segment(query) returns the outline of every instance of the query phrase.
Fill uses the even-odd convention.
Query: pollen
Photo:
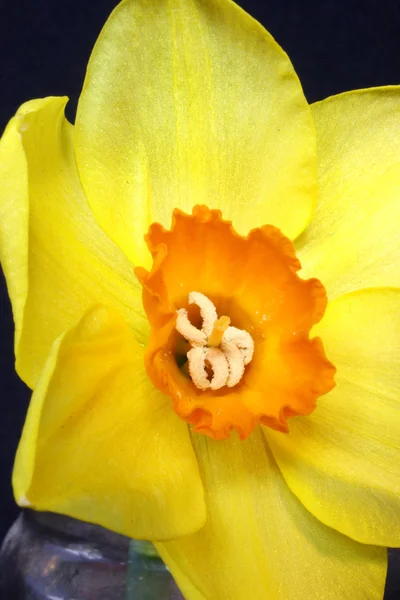
[[[189,344],[191,348],[187,353],[188,366],[187,370],[195,386],[201,390],[217,390],[223,387],[234,387],[240,382],[244,374],[245,366],[252,360],[254,349],[254,341],[248,332],[230,326],[230,319],[227,315],[218,318],[216,309],[212,301],[206,296],[199,292],[190,292],[188,299],[189,305],[196,304],[199,308],[203,326],[199,329],[190,322],[187,309],[182,308],[177,311],[176,328]]]

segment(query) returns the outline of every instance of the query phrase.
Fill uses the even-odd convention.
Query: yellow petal
[[[400,290],[381,289],[362,291],[344,296],[329,304],[327,312],[321,323],[311,332],[321,336],[328,356],[337,367],[337,386],[327,395],[319,398],[317,410],[310,416],[291,420],[288,435],[277,435],[271,430],[266,433],[274,454],[290,488],[310,511],[324,523],[361,542],[400,547],[400,343]]]
[[[22,106],[10,123],[0,143],[0,257],[6,277],[16,324],[16,347],[17,369],[21,377],[30,387],[34,387],[52,343],[56,337],[78,320],[90,305],[98,302],[116,307],[132,325],[140,341],[146,338],[147,322],[142,309],[140,288],[133,273],[133,266],[123,254],[100,228],[89,208],[80,185],[72,144],[72,127],[63,116],[66,98],[49,98],[29,102]]]
[[[233,437],[224,442],[211,440],[198,434],[192,436],[205,487],[208,519],[204,528],[194,535],[168,542],[157,544],[157,548],[171,570],[187,600],[305,600],[382,599],[386,572],[386,549],[359,544],[321,524],[304,508],[287,487],[274,461],[259,428],[244,443]]]
[[[195,456],[186,424],[176,416],[171,407],[169,398],[157,391],[148,380],[143,364],[143,350],[136,341],[130,327],[117,314],[103,307],[95,307],[73,328],[55,342],[32,398],[16,459],[13,477],[14,493],[18,503],[37,509],[57,512],[97,524],[134,538],[166,539],[191,533],[205,524],[205,509],[202,485]]]
[[[16,132],[19,120],[15,117],[9,123],[0,141],[0,261],[6,280],[9,294],[11,299],[15,328],[15,348],[17,352],[21,333],[24,310],[28,289],[28,237],[29,217],[27,172],[26,161],[20,139]]]
[[[304,268],[304,276],[316,276],[323,282],[331,298],[353,290],[369,287],[388,286],[400,286],[400,254],[399,233],[400,211],[400,87],[389,87],[351,92],[329,98],[312,106],[317,136],[317,152],[319,163],[320,198],[310,226],[297,242],[298,254]]]
[[[148,252],[141,237],[153,220],[169,227],[173,208],[178,207],[190,214],[194,205],[204,203],[211,208],[219,208],[240,233],[248,234],[249,229],[268,223],[278,226],[291,239],[301,232],[310,218],[316,191],[315,139],[309,109],[292,66],[284,52],[261,26],[230,0],[125,0],[115,9],[100,35],[90,60],[86,80],[79,104],[76,123],[76,146],[79,170],[89,202],[101,224],[135,262],[145,263]]]

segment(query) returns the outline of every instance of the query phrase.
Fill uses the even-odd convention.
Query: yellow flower
[[[48,98],[25,103],[10,122],[0,143],[0,254],[14,312],[16,365],[20,377],[34,390],[15,465],[13,483],[18,504],[88,520],[133,537],[153,540],[189,600],[375,599],[382,598],[386,572],[386,546],[400,546],[399,373],[400,346],[399,299],[400,264],[398,234],[400,176],[399,157],[400,89],[395,87],[351,92],[308,107],[290,61],[266,31],[230,0],[125,0],[114,10],[92,53],[74,127],[64,119],[65,98]]]

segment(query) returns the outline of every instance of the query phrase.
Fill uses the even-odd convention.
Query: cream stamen
[[[188,361],[188,365],[189,373],[191,377],[193,382],[197,388],[204,390],[208,389],[210,387],[210,383],[206,369],[205,357],[206,349],[207,348],[198,346],[192,348],[187,354]]]
[[[221,346],[223,350],[223,342],[233,343],[241,350],[243,357],[245,366],[246,365],[251,362],[253,356],[254,350],[254,344],[253,340],[251,336],[247,331],[238,329],[238,328],[231,326],[226,330]]]
[[[217,390],[224,386],[233,387],[239,383],[244,374],[245,366],[252,360],[254,349],[254,341],[248,332],[231,326],[229,317],[223,316],[218,319],[216,308],[209,298],[198,292],[190,292],[189,297],[189,304],[195,304],[199,307],[203,326],[199,329],[190,323],[187,310],[182,308],[177,311],[176,329],[191,344],[191,349],[187,352],[188,364],[188,370],[193,382],[199,389],[204,390],[208,389]],[[210,380],[207,370],[207,363],[212,370],[213,374]]]
[[[204,390],[209,388],[213,390],[217,390],[224,386],[229,376],[229,367],[228,362],[223,352],[218,348],[196,347],[191,349],[188,353],[189,373],[197,388]],[[207,364],[208,362],[213,372],[212,380],[209,380],[207,370]]]
[[[177,311],[176,329],[181,335],[193,345],[197,345],[202,346],[206,343],[207,339],[207,335],[202,331],[198,329],[190,323],[187,310],[182,308]]]
[[[197,305],[200,309],[200,314],[203,322],[202,325],[202,330],[207,336],[211,335],[215,321],[217,320],[217,312],[215,306],[209,298],[202,294],[198,292],[191,292],[189,295],[189,304],[193,304]]]
[[[244,373],[245,368],[245,364],[243,356],[241,351],[235,343],[226,341],[221,342],[221,349],[223,352],[228,363],[229,371],[229,375],[226,382],[227,387],[233,387],[239,383]]]

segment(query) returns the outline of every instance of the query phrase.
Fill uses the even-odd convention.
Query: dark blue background
[[[319,2],[303,0],[241,0],[240,4],[266,27],[289,54],[303,85],[308,100],[312,102],[346,90],[388,84],[400,84],[400,2],[379,0],[332,0]],[[82,85],[86,65],[91,49],[102,26],[118,0],[0,0],[0,132],[22,102],[32,98],[50,95],[68,95],[71,100],[67,109],[68,117],[73,120],[77,99]],[[3,279],[0,283],[0,479],[0,540],[16,515],[17,509],[13,502],[10,483],[12,464],[29,398],[29,392],[14,374],[13,359],[13,327],[10,307]],[[385,599],[400,599],[400,554],[396,553],[392,558]]]

